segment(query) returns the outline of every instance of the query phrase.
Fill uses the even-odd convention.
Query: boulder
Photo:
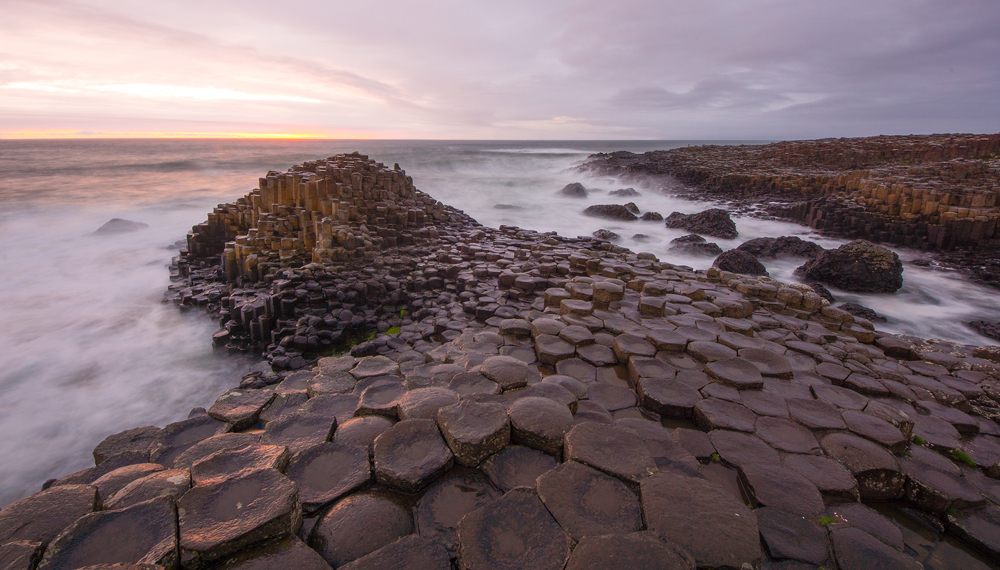
[[[605,205],[594,205],[590,206],[583,211],[583,214],[588,216],[608,219],[622,221],[634,221],[638,219],[636,215],[630,211],[625,206],[616,204],[609,204]]]
[[[713,242],[709,242],[702,236],[695,234],[690,234],[671,240],[669,250],[684,254],[693,255],[717,256],[723,252],[722,248]]]
[[[713,266],[725,271],[733,273],[751,275],[768,275],[766,268],[757,259],[754,255],[745,251],[738,249],[734,249],[722,253],[713,261]]]
[[[737,249],[748,252],[758,258],[800,257],[814,258],[826,250],[819,245],[794,236],[784,236],[776,238],[764,237],[750,240],[740,245]]]
[[[653,221],[658,222],[664,220],[663,215],[659,213],[654,211],[649,211],[644,213],[639,217],[643,221]]]
[[[864,240],[857,240],[842,246],[835,250],[827,250],[797,269],[796,275],[806,280],[813,280],[848,291],[864,293],[892,293],[903,286],[903,266],[897,254],[883,247]]]
[[[686,215],[679,212],[673,212],[666,218],[666,228],[683,229],[688,231],[725,239],[735,239],[738,235],[736,226],[725,209],[713,208],[694,214]]]
[[[620,189],[609,191],[608,194],[613,196],[624,197],[633,197],[640,196],[640,193],[633,188],[629,187],[629,188]]]
[[[603,241],[615,241],[619,240],[621,236],[616,233],[606,229],[598,229],[592,233],[593,237]]]
[[[585,198],[589,195],[587,190],[581,183],[575,182],[566,185],[562,189],[558,191],[558,194],[576,198]]]

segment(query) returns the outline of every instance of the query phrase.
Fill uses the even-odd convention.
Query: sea
[[[593,153],[620,150],[639,152],[697,144],[738,144],[730,141],[528,141],[224,140],[0,140],[0,435],[0,508],[38,490],[46,479],[60,477],[92,465],[91,449],[108,435],[136,426],[163,425],[186,418],[193,407],[209,407],[217,396],[237,383],[254,361],[213,352],[210,339],[218,324],[196,311],[184,313],[160,301],[169,282],[168,264],[178,252],[177,242],[217,204],[233,201],[256,187],[259,176],[308,160],[356,150],[390,166],[398,162],[421,190],[494,228],[502,224],[571,236],[588,235],[601,228],[621,234],[621,245],[695,268],[709,268],[712,258],[678,256],[668,251],[670,240],[686,233],[655,222],[608,222],[581,215],[588,204],[635,202],[642,211],[694,213],[716,204],[691,198],[688,189],[676,182],[637,182],[582,175],[573,169]],[[915,265],[923,253],[898,249],[905,266],[903,288],[893,295],[861,295],[832,290],[838,300],[862,303],[890,318],[882,329],[969,344],[995,344],[965,326],[972,319],[1000,320],[995,291],[973,284],[957,273]],[[784,222],[736,216],[739,238],[715,241],[726,250],[754,237],[796,235],[833,248],[845,242],[816,235],[807,227]],[[113,217],[146,223],[149,227],[132,233],[101,235],[94,232]],[[773,277],[791,282],[797,261],[763,261]],[[557,191],[570,182],[582,182],[591,192],[585,200],[563,196]],[[641,195],[627,200],[608,195],[609,191],[632,186]]]

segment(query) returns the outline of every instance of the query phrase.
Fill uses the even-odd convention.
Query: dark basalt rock
[[[487,378],[495,382],[504,391],[527,385],[529,371],[528,367],[524,362],[509,356],[490,356],[484,360],[480,366],[480,373]]]
[[[322,507],[370,482],[371,473],[367,448],[333,443],[323,443],[295,454],[284,473],[299,487],[299,499],[306,514],[314,513]]]
[[[238,477],[204,485],[196,485],[177,502],[182,566],[191,566],[204,564],[236,552],[254,543],[294,533],[301,525],[302,513],[296,485],[276,470],[257,470]]]
[[[982,320],[976,320],[968,323],[968,326],[980,334],[989,338],[1000,341],[1000,323],[995,323]]]
[[[150,227],[145,223],[133,221],[117,218],[113,218],[95,231],[94,235],[104,235],[126,233],[138,231]]]
[[[644,442],[633,430],[617,426],[607,426],[590,422],[574,426],[565,436],[564,450],[566,459],[578,461],[623,480],[637,481],[655,472],[657,468]]]
[[[191,468],[191,477],[193,482],[200,485],[215,480],[221,480],[238,473],[261,469],[275,469],[279,471],[284,471],[288,464],[291,456],[288,446],[280,445],[255,444],[236,449],[224,450],[215,453],[196,462]]]
[[[639,378],[637,388],[642,405],[646,408],[663,416],[682,418],[692,418],[694,405],[703,398],[698,391],[679,380],[672,378],[651,377],[653,378]]]
[[[627,209],[625,206],[616,204],[608,204],[604,205],[594,205],[590,206],[583,211],[583,214],[588,216],[608,219],[622,221],[634,221],[638,219],[636,215]]]
[[[755,256],[745,251],[738,249],[734,249],[721,253],[713,262],[713,266],[725,271],[741,274],[752,275],[768,275],[766,268],[759,262]]]
[[[261,443],[287,446],[289,450],[293,454],[318,444],[329,441],[336,427],[336,419],[329,416],[299,411],[285,415],[267,424]]]
[[[256,423],[261,412],[273,399],[275,395],[272,390],[250,390],[234,389],[226,392],[218,398],[208,411],[209,415],[218,420],[232,424],[232,429],[238,431],[247,429]]]
[[[859,529],[870,534],[898,551],[904,551],[905,543],[901,529],[898,523],[884,516],[877,511],[863,504],[857,502],[832,506],[827,509],[827,515],[834,519],[840,524],[846,524]]]
[[[104,475],[94,481],[92,485],[97,487],[102,502],[106,502],[116,493],[134,480],[139,479],[156,472],[165,470],[163,466],[159,464],[145,463],[147,464],[136,464],[122,467]]]
[[[851,527],[843,527],[831,530],[830,535],[837,564],[841,570],[869,570],[873,568],[890,568],[902,570],[918,570],[924,567],[913,558],[888,546],[869,534],[859,529]]]
[[[881,500],[891,500],[901,496],[906,478],[893,455],[879,445],[857,436],[843,433],[833,433],[823,438],[820,443],[825,453],[844,464],[852,473],[857,480],[862,499]]]
[[[722,248],[713,242],[709,242],[703,237],[696,234],[688,234],[688,235],[673,239],[670,243],[669,251],[674,251],[685,254],[692,255],[717,256],[723,252]]]
[[[476,466],[486,458],[504,448],[510,442],[510,423],[505,407],[496,403],[480,403],[470,400],[464,400],[440,410],[437,417],[437,422],[441,432],[459,464],[471,467]]]
[[[592,233],[593,237],[603,241],[611,241],[611,242],[619,240],[622,237],[616,233],[606,229],[599,229]]]
[[[527,397],[519,399],[510,406],[509,411],[511,426],[511,442],[540,450],[560,458],[563,450],[564,435],[573,427],[573,417],[568,407],[548,398],[538,397]]]
[[[400,490],[407,493],[416,493],[453,466],[453,454],[442,438],[434,420],[415,419],[402,421],[389,428],[375,439],[373,450],[373,462],[376,480],[380,483]]]
[[[761,417],[757,420],[755,428],[756,435],[778,450],[790,453],[800,453],[817,454],[821,452],[820,446],[812,432],[799,424],[783,417]]]
[[[469,513],[493,501],[501,496],[485,477],[477,473],[469,473],[450,476],[436,483],[425,492],[416,506],[415,517],[417,532],[423,537],[437,541],[444,545],[450,552],[454,553],[456,545],[455,529],[462,518]]]
[[[576,198],[585,198],[589,195],[587,190],[581,183],[575,182],[566,185],[562,189],[558,191],[558,194]]]
[[[414,531],[410,510],[385,496],[368,493],[358,493],[340,500],[317,522],[309,537],[308,544],[314,549],[335,569],[375,551]]]
[[[679,212],[673,212],[666,218],[666,227],[685,230],[696,233],[726,239],[735,239],[738,235],[736,226],[725,209],[713,208],[694,214],[686,215]]]
[[[98,512],[83,516],[61,533],[49,546],[38,569],[77,568],[100,564],[131,563],[160,565],[167,568],[176,568],[178,542],[177,509],[172,497],[160,497],[122,510]],[[129,540],[122,540],[126,535]]]
[[[799,257],[814,258],[826,250],[817,244],[794,236],[783,236],[777,238],[763,237],[750,240],[740,245],[737,249],[748,252],[758,258]]]
[[[637,205],[633,202],[629,202],[624,205],[625,208],[630,212],[637,216],[639,215],[640,211]]]
[[[261,570],[284,569],[307,570],[331,570],[329,564],[315,551],[307,546],[298,538],[294,536],[277,539],[240,552],[222,561],[217,565],[212,567],[213,570]]]
[[[843,303],[836,306],[836,307],[857,317],[861,317],[873,322],[887,322],[888,319],[884,316],[869,308],[859,304],[853,303]]]
[[[153,426],[145,426],[124,431],[107,437],[93,450],[95,465],[99,465],[108,458],[127,451],[147,452],[161,430],[160,428]]]
[[[503,204],[499,203],[494,205],[494,209],[503,210],[522,210],[524,207],[512,204]]]
[[[653,532],[638,532],[622,535],[588,536],[581,539],[574,550],[565,570],[601,570],[611,568],[618,570],[695,570],[694,561],[689,554],[674,545],[663,542]]]
[[[26,541],[16,541],[0,545],[0,568],[7,570],[34,570],[42,556],[44,549],[41,543]]]
[[[567,461],[539,477],[536,484],[539,497],[565,531],[577,541],[583,536],[631,533],[642,529],[642,515],[638,497],[621,481],[575,461]]]
[[[157,436],[150,447],[149,454],[149,461],[170,467],[178,456],[193,445],[212,436],[230,431],[230,425],[205,415],[173,423],[166,426]]]
[[[849,501],[859,501],[857,482],[851,472],[838,461],[822,455],[796,454],[788,454],[782,459],[782,464],[809,479],[825,495]]]
[[[466,515],[457,526],[459,568],[466,570],[516,569],[535,570],[562,568],[569,557],[571,540],[541,502],[533,489],[515,488],[500,498]]]
[[[758,368],[753,363],[738,357],[729,359],[710,362],[705,366],[705,372],[720,383],[741,390],[760,390],[763,386],[763,378]]]
[[[771,507],[802,516],[814,516],[824,510],[824,502],[816,486],[803,476],[792,470],[776,464],[748,463],[740,467],[741,481],[753,501],[760,505]]]
[[[857,240],[842,246],[835,250],[827,250],[797,269],[795,273],[803,279],[813,280],[851,292],[874,293],[892,293],[903,286],[903,266],[897,254],[885,248],[863,240]]]
[[[664,220],[662,214],[652,211],[647,211],[640,216],[641,221],[649,221],[658,222]]]
[[[771,557],[776,560],[796,560],[822,566],[829,561],[830,545],[826,530],[820,525],[808,518],[772,507],[764,507],[755,510],[762,538]]]
[[[541,451],[523,446],[514,445],[506,447],[482,463],[481,469],[495,486],[503,492],[507,492],[516,487],[534,487],[537,477],[555,467],[557,463],[552,456]]]
[[[760,438],[755,435],[724,429],[716,429],[709,432],[708,437],[720,456],[726,463],[738,467],[742,467],[754,463],[775,464],[779,462],[780,457],[778,453]]]
[[[440,409],[459,402],[460,396],[455,391],[445,388],[432,386],[424,388],[418,388],[407,391],[399,400],[399,415],[401,420],[414,419],[436,419]]]
[[[391,419],[379,416],[362,416],[349,420],[338,427],[334,434],[333,442],[346,445],[360,446],[370,450],[376,438],[395,423]]]
[[[15,541],[28,541],[46,545],[69,525],[81,517],[100,508],[101,502],[97,488],[89,485],[61,485],[42,491],[5,507],[0,513],[0,544]]]
[[[663,537],[666,541],[680,547],[692,555],[698,567],[719,568],[741,568],[744,563],[755,565],[762,556],[760,538],[756,517],[749,508],[716,484],[701,478],[690,477],[668,472],[659,472],[643,480],[640,485],[640,495],[648,529]]]
[[[452,566],[449,554],[439,542],[416,535],[410,535],[401,538],[379,549],[348,564],[338,568],[338,570],[386,570],[390,568],[397,570],[451,570]]]
[[[159,471],[132,481],[105,501],[105,510],[116,510],[121,509],[162,496],[170,496],[177,499],[191,488],[191,474],[185,468]]]
[[[225,433],[210,437],[193,445],[176,457],[172,465],[173,467],[188,469],[196,462],[218,451],[229,449],[236,449],[259,442],[260,438],[259,434],[245,433]]]
[[[624,197],[634,197],[642,195],[633,188],[629,187],[629,188],[620,189],[609,191],[608,194],[613,196]]]

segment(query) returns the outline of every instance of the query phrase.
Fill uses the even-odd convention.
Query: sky
[[[782,139],[948,132],[1000,132],[1000,3],[995,0],[739,0],[523,0],[485,1],[335,0],[171,0],[167,3],[127,0],[0,0],[0,138],[183,136],[447,139]]]

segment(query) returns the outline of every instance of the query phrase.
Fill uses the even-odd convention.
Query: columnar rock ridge
[[[1000,196],[1000,135],[950,135],[894,136],[783,142],[765,145],[695,146],[635,155],[626,151],[595,155],[583,168],[594,172],[619,175],[671,175],[684,182],[731,199],[774,199],[789,203],[771,212],[842,236],[937,251],[973,246],[984,251],[1000,251]]]
[[[255,271],[225,273],[189,250],[177,295],[183,306],[217,304],[222,319],[286,329],[329,340],[344,311],[391,326],[347,354],[313,359],[292,349],[304,341],[272,343],[283,365],[260,366],[210,407],[163,428],[144,426],[110,436],[94,449],[95,467],[46,483],[45,489],[0,511],[0,559],[10,568],[75,569],[407,569],[764,568],[940,568],[935,557],[907,549],[901,527],[868,505],[894,500],[996,561],[1000,555],[1000,349],[884,334],[867,321],[832,307],[809,287],[719,270],[695,271],[592,239],[571,239],[508,227],[484,228],[443,207],[442,217],[411,244],[374,240],[354,260],[312,259],[319,242],[294,254],[273,257],[263,247],[233,255],[237,261],[258,253]],[[379,291],[369,294],[347,285],[393,278],[398,303],[378,313]],[[316,221],[314,211],[288,209],[283,220],[270,219],[295,238],[288,216]],[[214,256],[241,231],[235,223],[219,231]],[[343,231],[364,236],[359,220],[347,219]]]

